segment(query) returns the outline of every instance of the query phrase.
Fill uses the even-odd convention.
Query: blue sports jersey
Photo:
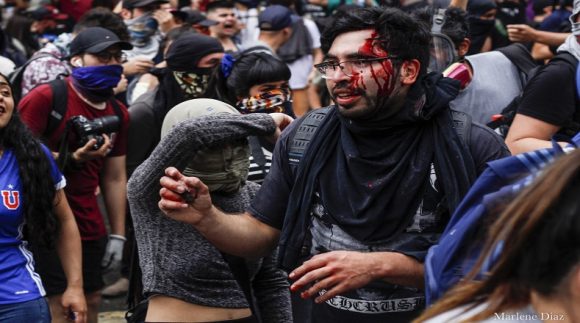
[[[35,272],[32,254],[27,248],[27,242],[22,240],[24,223],[22,189],[17,161],[11,149],[6,149],[0,159],[0,191],[2,202],[0,206],[0,304],[9,304],[33,300],[45,295],[40,276]],[[58,169],[49,151],[43,146],[45,152],[51,162],[51,175],[55,183],[56,190],[61,189],[66,185],[65,179]]]

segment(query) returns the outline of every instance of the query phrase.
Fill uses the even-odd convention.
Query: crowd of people
[[[0,233],[0,322],[97,322],[102,297],[126,297],[129,322],[365,322],[580,321],[580,211],[577,200],[580,154],[569,144],[580,129],[580,0],[402,0],[398,1],[272,0],[30,0],[3,2],[0,39],[0,191],[2,195]],[[557,149],[561,156],[512,200],[497,204],[478,232],[478,259],[447,294],[426,303],[426,257],[445,257],[444,250],[433,248],[462,210],[461,203],[491,162],[537,149]],[[120,274],[120,279],[105,287],[103,277],[108,271]]]

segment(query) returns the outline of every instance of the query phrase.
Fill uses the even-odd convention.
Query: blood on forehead
[[[382,48],[380,42],[377,37],[378,33],[374,30],[370,37],[366,39],[363,45],[359,48],[358,53],[359,55],[363,56],[386,57],[388,56],[388,52]]]

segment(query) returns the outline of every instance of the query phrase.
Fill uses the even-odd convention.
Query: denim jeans
[[[34,300],[18,303],[0,305],[0,322],[29,323],[51,323],[51,318],[49,308],[46,300],[42,297]]]

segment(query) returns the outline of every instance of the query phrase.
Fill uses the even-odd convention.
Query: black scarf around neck
[[[307,229],[314,190],[319,190],[325,207],[332,218],[342,229],[360,241],[369,244],[381,243],[394,238],[409,226],[422,198],[432,162],[435,164],[438,179],[445,193],[448,209],[452,212],[467,192],[476,177],[475,166],[469,153],[453,128],[453,120],[447,103],[458,94],[457,82],[431,73],[412,88],[402,109],[394,115],[385,116],[377,115],[374,119],[361,122],[344,118],[333,108],[319,128],[297,169],[295,184],[291,192],[280,242],[281,246],[280,261],[283,267],[291,269],[296,266]],[[381,112],[389,108],[383,107]]]

